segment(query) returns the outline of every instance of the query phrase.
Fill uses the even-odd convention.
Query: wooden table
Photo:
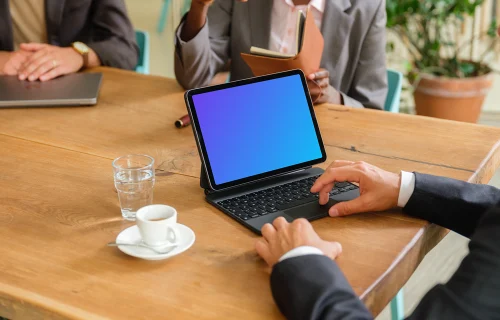
[[[269,287],[269,271],[253,250],[257,236],[205,202],[198,180],[200,164],[191,128],[176,129],[172,123],[185,112],[182,89],[173,80],[102,68],[104,82],[98,106],[92,107],[0,110],[0,316],[11,318],[146,319],[172,319],[191,318],[218,319],[231,318],[244,319],[281,318],[280,314],[273,302]],[[329,157],[326,164],[335,159],[362,160],[395,172],[400,170],[417,171],[481,183],[488,182],[500,162],[499,140],[500,129],[420,117],[325,105],[315,108]],[[338,262],[353,287],[373,313],[378,314],[408,279],[426,253],[435,246],[446,233],[444,229],[404,215],[396,209],[392,212],[361,214],[343,218],[325,218],[312,223],[323,238],[342,242],[344,251]],[[129,153],[145,153],[155,157],[158,165],[154,201],[177,207],[180,223],[190,226],[198,237],[192,249],[173,259],[156,262],[134,259],[104,245],[132,223],[122,220],[112,178],[111,159]]]

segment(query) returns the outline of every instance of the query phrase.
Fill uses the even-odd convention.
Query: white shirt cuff
[[[319,249],[315,247],[309,246],[300,246],[289,251],[282,256],[279,260],[279,262],[280,262],[287,259],[306,255],[324,255],[324,253]]]
[[[398,206],[401,207],[407,206],[406,205],[413,193],[415,188],[415,177],[414,173],[407,172],[403,171],[401,171],[401,183],[399,195],[398,200]]]

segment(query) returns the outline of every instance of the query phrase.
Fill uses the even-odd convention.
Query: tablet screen
[[[309,97],[300,74],[291,75],[263,81],[228,87],[218,90],[192,95],[192,102],[213,178],[216,185],[222,185],[268,174],[323,158],[324,151]]]

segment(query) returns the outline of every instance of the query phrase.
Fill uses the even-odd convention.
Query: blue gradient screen
[[[194,106],[215,182],[218,185],[321,158],[322,154],[300,76],[299,74],[210,92],[197,94],[192,96]]]

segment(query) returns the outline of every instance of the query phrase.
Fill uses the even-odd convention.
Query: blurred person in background
[[[139,51],[136,43],[134,30],[128,17],[124,0],[0,0],[0,74],[16,76],[21,80],[33,81],[37,80],[46,81],[67,74],[74,73],[86,68],[104,66],[133,70],[137,64]]]

